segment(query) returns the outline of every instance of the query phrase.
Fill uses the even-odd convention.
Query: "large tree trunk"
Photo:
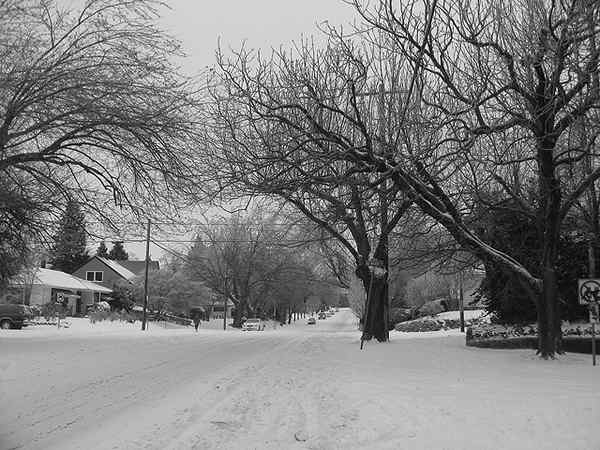
[[[233,324],[233,327],[241,328],[242,324],[242,317],[248,317],[249,309],[248,300],[242,297],[235,306],[235,312]]]
[[[240,328],[241,328],[242,324],[242,318],[244,315],[243,310],[240,303],[236,305],[233,323],[233,327]]]
[[[538,231],[543,247],[541,264],[542,276],[542,290],[540,299],[537,306],[538,330],[538,352],[542,358],[554,358],[556,353],[562,353],[562,337],[560,312],[558,307],[559,301],[556,268],[556,262],[558,258],[558,244],[560,237],[560,218],[561,190],[559,181],[556,176],[553,150],[556,144],[548,124],[553,121],[548,117],[544,117],[544,121],[539,126],[546,131],[538,141],[537,155],[540,174],[539,180],[540,208],[538,214]],[[542,128],[543,123],[547,128]]]
[[[557,354],[562,353],[562,341],[561,320],[559,306],[558,290],[556,272],[553,267],[545,267],[543,275],[543,288],[538,305],[537,311],[538,325],[538,352],[542,358],[552,358]]]
[[[374,338],[381,343],[389,340],[389,334],[387,321],[388,311],[388,279],[387,274],[374,274],[372,270],[367,266],[362,266],[357,270],[357,274],[363,283],[367,296],[364,315],[362,319],[363,329],[361,340],[370,340]]]

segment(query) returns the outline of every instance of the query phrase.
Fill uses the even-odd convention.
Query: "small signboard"
[[[578,288],[579,304],[583,305],[587,305],[591,303],[596,303],[600,302],[600,279],[578,279]]]

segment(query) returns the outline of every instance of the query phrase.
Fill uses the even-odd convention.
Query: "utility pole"
[[[463,282],[463,268],[459,273],[459,299],[460,321],[460,331],[463,332],[465,331],[464,310],[464,305]]]
[[[224,288],[225,293],[223,303],[223,308],[224,306],[223,313],[223,330],[226,331],[226,323],[227,309],[228,289],[228,279],[226,276],[225,281],[225,290]]]
[[[390,319],[391,301],[389,293],[389,247],[387,231],[388,223],[388,199],[387,197],[388,183],[387,177],[383,182],[379,190],[380,216],[380,239],[383,247],[383,251],[381,255],[383,262],[383,268],[386,272],[387,281],[385,285],[385,290],[384,294],[385,302],[383,306],[383,315],[385,323],[385,339],[389,341],[389,325]],[[386,141],[384,136],[387,130],[385,119],[385,88],[383,82],[379,86],[378,110],[379,122],[378,124],[380,137],[379,149],[381,156],[385,157],[386,150],[384,142]]]
[[[227,298],[228,297],[224,296],[224,307],[223,324],[223,329],[225,332],[226,328],[227,308]]]
[[[145,267],[144,292],[143,320],[142,321],[142,331],[146,331],[146,319],[148,299],[148,280],[149,258],[149,254],[150,232],[150,227],[151,223],[149,218],[147,224],[146,248]]]

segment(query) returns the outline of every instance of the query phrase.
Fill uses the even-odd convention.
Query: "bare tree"
[[[392,161],[379,161],[382,171],[394,166],[393,177],[424,211],[445,227],[464,248],[516,275],[537,305],[539,334],[539,353],[544,357],[551,357],[560,350],[561,334],[555,269],[561,223],[576,202],[600,178],[600,169],[596,168],[577,180],[568,179],[571,171],[589,155],[596,156],[589,147],[570,139],[572,129],[582,120],[589,120],[600,105],[599,58],[600,5],[596,2],[574,1],[520,1],[514,2],[474,1],[425,1],[425,15],[418,14],[417,2],[409,1],[398,4],[389,0],[372,3],[351,1],[365,21],[366,29],[386,33],[396,44],[397,51],[422,70],[419,100],[422,106],[420,130],[397,130],[403,141]],[[540,278],[535,277],[516,260],[492,247],[465,223],[463,209],[468,203],[456,181],[462,177],[481,187],[493,185],[519,206],[520,213],[536,218],[541,249]],[[519,194],[519,180],[523,174],[534,179],[537,186],[536,204],[527,203]],[[421,139],[427,123],[427,140]],[[411,158],[415,150],[419,152],[419,159]]]
[[[219,58],[220,87],[215,91],[216,153],[211,155],[220,186],[228,195],[268,195],[282,199],[328,233],[329,237],[337,240],[352,259],[367,295],[368,306],[365,310],[363,339],[388,340],[388,237],[400,219],[410,208],[411,202],[397,185],[388,185],[387,178],[378,174],[369,163],[359,161],[351,152],[386,154],[384,135],[394,128],[396,102],[390,101],[391,96],[401,98],[404,90],[395,60],[383,51],[377,52],[372,48],[353,48],[351,43],[333,40],[323,49],[317,49],[307,40],[287,52],[275,52],[270,59],[264,60],[253,52],[242,49],[230,59]],[[387,64],[393,67],[387,72],[380,69]]]
[[[295,306],[297,312],[304,299],[303,292],[308,292],[307,285],[311,284],[313,278],[309,263],[303,261],[300,257],[302,241],[295,238],[286,225],[277,222],[274,216],[267,216],[264,210],[257,210],[248,215],[238,213],[229,218],[211,222],[210,226],[202,227],[198,231],[196,242],[187,257],[186,265],[188,271],[193,278],[202,281],[215,292],[232,302],[235,308],[234,326],[241,326],[242,317],[250,317],[258,315],[266,315],[267,311],[275,307],[281,312],[282,305],[291,312]]]
[[[39,200],[62,202],[74,197],[106,219],[110,201],[118,207],[131,206],[135,212],[150,209],[168,195],[174,201],[193,175],[191,144],[197,122],[197,96],[193,85],[178,74],[169,58],[180,52],[178,43],[163,33],[156,24],[161,3],[150,0],[88,0],[78,9],[65,9],[60,2],[42,0],[8,1],[0,2],[0,177],[10,184],[35,189]],[[46,221],[56,207],[48,202],[45,214],[37,216],[40,222]]]

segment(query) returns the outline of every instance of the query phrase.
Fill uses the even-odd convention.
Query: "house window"
[[[87,271],[86,274],[86,280],[89,281],[98,282],[102,282],[103,280],[103,272],[101,271]]]

